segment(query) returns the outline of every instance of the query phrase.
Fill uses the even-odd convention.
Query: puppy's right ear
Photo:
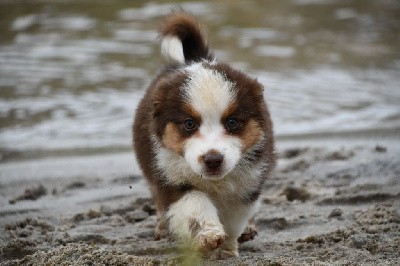
[[[159,114],[162,103],[165,102],[165,96],[166,98],[165,91],[166,83],[165,83],[162,78],[156,85],[152,93],[152,100],[154,112],[153,113],[153,117],[157,117]]]
[[[152,99],[154,110],[154,117],[158,116],[161,112],[162,106],[168,102],[173,105],[176,104],[176,99],[179,99],[181,93],[179,92],[184,85],[185,81],[187,78],[186,74],[178,71],[174,71],[167,74],[158,79],[156,83],[152,92]],[[168,108],[173,108],[176,106],[171,106]]]
[[[156,107],[160,105],[160,104],[163,100],[163,95],[162,95],[160,86],[156,86],[153,91],[151,96],[152,102],[155,108]],[[157,85],[159,85],[158,83]]]

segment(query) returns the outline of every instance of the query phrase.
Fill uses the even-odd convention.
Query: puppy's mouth
[[[220,170],[206,170],[205,172],[207,176],[218,176],[222,175],[222,171]]]
[[[221,171],[206,171],[206,172],[200,175],[203,179],[210,180],[220,180],[222,179],[227,175]]]

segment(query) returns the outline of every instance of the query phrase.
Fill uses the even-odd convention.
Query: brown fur
[[[182,136],[181,132],[182,130],[175,124],[170,122],[166,125],[164,134],[163,135],[162,141],[166,147],[173,150],[177,153],[183,156],[183,148],[186,138]]]
[[[226,109],[222,115],[221,121],[222,123],[227,120],[230,116],[234,114],[238,107],[238,102],[234,101],[236,102],[232,102]]]
[[[257,143],[261,138],[263,134],[262,130],[260,127],[259,123],[252,119],[250,119],[245,127],[241,136],[241,138],[243,145],[243,152],[247,151],[249,149]]]

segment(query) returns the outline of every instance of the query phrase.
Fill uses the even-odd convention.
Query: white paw
[[[216,223],[212,222],[204,222],[200,223],[196,221],[194,221],[191,226],[193,239],[193,243],[192,244],[195,250],[197,250],[205,252],[213,250],[219,247],[224,243],[226,236],[225,232],[223,231],[222,226]]]

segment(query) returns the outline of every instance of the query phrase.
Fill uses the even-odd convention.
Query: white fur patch
[[[172,62],[182,64],[186,63],[185,62],[185,61],[182,43],[180,39],[178,37],[174,36],[165,36],[162,40],[161,47],[161,51],[164,56],[167,60],[168,62]]]
[[[186,100],[202,115],[202,119],[207,118],[204,120],[213,120],[212,123],[216,119],[220,119],[222,114],[231,102],[235,101],[236,95],[236,91],[232,82],[228,80],[220,73],[211,69],[205,68],[202,63],[196,63],[184,68],[188,73],[188,82],[186,83],[185,94]]]
[[[185,144],[184,149],[184,157],[194,171],[205,178],[217,180],[222,178],[227,174],[232,171],[242,156],[241,152],[242,144],[239,138],[231,135],[227,135],[221,120],[223,113],[236,98],[236,91],[233,83],[228,80],[220,73],[211,69],[205,68],[202,63],[197,63],[185,68],[188,73],[188,80],[185,85],[185,101],[195,109],[201,116],[201,124],[199,128],[199,134],[195,137],[189,138]],[[214,176],[207,176],[206,170],[204,164],[199,161],[199,158],[211,150],[216,151],[224,156],[224,159],[220,175]]]

